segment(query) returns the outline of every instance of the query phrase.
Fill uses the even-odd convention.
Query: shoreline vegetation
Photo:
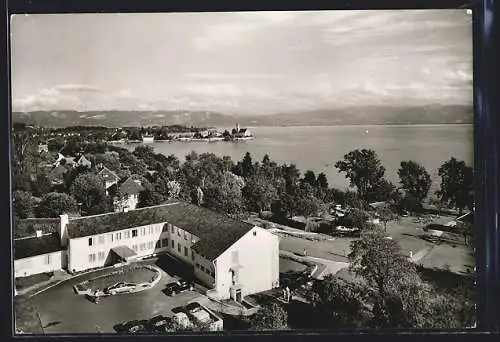
[[[355,149],[345,155],[332,166],[349,180],[350,187],[342,190],[330,186],[324,173],[300,170],[293,164],[276,162],[268,155],[257,161],[248,152],[239,160],[210,153],[197,154],[193,151],[180,160],[175,156],[156,153],[150,143],[139,144],[133,151],[107,142],[109,135],[122,132],[99,127],[78,127],[59,129],[14,125],[12,137],[13,189],[13,230],[17,231],[26,218],[58,217],[65,212],[77,217],[113,212],[127,196],[118,190],[128,180],[140,183],[137,208],[154,206],[173,200],[185,201],[243,221],[255,214],[265,220],[288,225],[298,217],[303,218],[303,230],[336,236],[338,227],[356,228],[357,234],[351,245],[350,271],[365,279],[368,286],[361,284],[348,286],[336,278],[329,277],[313,286],[307,304],[313,318],[308,327],[348,329],[421,328],[450,328],[471,326],[473,319],[473,287],[461,284],[458,293],[440,292],[421,278],[415,267],[402,253],[400,243],[386,238],[387,221],[396,221],[402,216],[426,216],[453,208],[459,213],[473,209],[473,169],[464,162],[452,157],[444,161],[438,171],[440,179],[439,190],[431,192],[431,177],[424,167],[411,160],[402,160],[398,169],[399,185],[387,180],[384,166],[373,149]],[[457,230],[464,246],[470,246],[474,239],[472,222],[457,221]],[[129,128],[129,134],[153,136],[161,134],[161,126],[154,132],[141,128]],[[284,308],[282,320],[285,328],[287,315],[292,313],[291,308]],[[177,134],[196,129],[177,126]],[[274,315],[265,306],[259,315]],[[114,184],[108,187],[110,177],[114,177]],[[380,282],[377,274],[387,274]],[[108,182],[101,175],[105,169]]]

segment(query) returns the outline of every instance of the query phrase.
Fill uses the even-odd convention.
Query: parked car
[[[180,280],[167,284],[165,290],[166,294],[170,296],[174,296],[175,294],[180,293],[187,290],[192,290],[193,286],[188,282],[184,280]]]
[[[104,293],[112,295],[123,293],[128,293],[135,289],[136,288],[136,284],[121,282],[114,285],[107,287],[104,291]]]

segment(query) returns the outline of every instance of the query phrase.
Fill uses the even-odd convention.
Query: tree
[[[240,213],[242,206],[242,192],[241,190],[244,184],[233,174],[229,172],[225,172],[215,177],[208,178],[203,189],[202,187],[204,205],[212,210],[230,215]]]
[[[352,228],[352,227],[361,229],[362,230],[366,228],[369,217],[368,213],[360,209],[356,208],[351,208],[343,217],[339,218],[338,223],[341,225]]]
[[[366,328],[370,317],[370,313],[364,287],[358,284],[351,284],[344,281],[329,274],[322,281],[314,282],[313,286],[309,294],[312,310],[312,315],[311,320],[316,326],[313,328],[326,329],[347,329],[352,330]]]
[[[45,173],[37,173],[35,179],[32,183],[32,187],[33,193],[36,197],[42,196],[47,193],[51,190],[52,186],[51,182]]]
[[[427,172],[424,167],[420,165],[413,161],[402,161],[399,169],[398,170],[398,176],[399,176],[401,185],[406,194],[408,194],[422,201],[426,198],[432,182],[430,176]]]
[[[110,209],[108,199],[106,198],[105,183],[103,178],[93,173],[84,173],[86,174],[79,175],[73,182],[70,189],[70,192],[78,203],[81,203],[81,210],[88,215],[92,215],[104,213]]]
[[[312,186],[312,187],[316,187],[316,177],[313,171],[309,170],[307,170],[304,175],[304,177],[302,180],[303,182],[308,184]]]
[[[165,201],[167,199],[165,195],[157,191],[155,185],[145,181],[142,185],[144,190],[139,193],[137,207],[140,208],[148,207],[158,205]]]
[[[288,314],[282,306],[276,302],[271,302],[270,304],[262,307],[250,320],[250,325],[252,330],[284,330],[288,329]]]
[[[13,210],[17,217],[21,219],[27,218],[31,216],[33,212],[34,202],[32,197],[29,192],[21,191],[14,191],[13,196]]]
[[[397,202],[398,195],[397,188],[392,182],[388,181],[383,177],[377,184],[375,184],[371,192],[367,195],[367,199],[369,202],[376,201],[381,201],[393,203]]]
[[[314,189],[310,184],[304,183],[299,186],[296,199],[295,210],[296,214],[304,216],[307,220],[310,216],[316,215],[321,206],[321,201],[317,198],[316,198],[314,193]]]
[[[368,149],[363,149],[361,150],[354,150],[345,155],[343,160],[336,162],[335,167],[341,172],[345,172],[347,177],[350,181],[351,186],[355,186],[361,199],[368,200],[367,195],[373,192],[376,187],[384,177],[385,169],[382,165],[375,151]]]
[[[245,186],[242,190],[242,194],[244,198],[246,204],[249,210],[255,210],[259,212],[270,209],[271,205],[278,197],[277,191],[272,182],[267,179],[262,173],[258,173],[252,177],[248,180]]]
[[[52,192],[47,194],[43,197],[36,210],[37,217],[49,218],[56,217],[64,213],[73,213],[77,211],[77,204],[74,198],[68,194],[62,193]]]
[[[319,173],[317,177],[316,184],[320,190],[321,189],[324,193],[325,191],[325,194],[328,189],[329,185],[328,186],[328,181],[325,173],[321,172],[322,173]]]
[[[441,184],[440,189],[435,193],[439,196],[440,200],[451,206],[458,208],[460,213],[462,213],[464,208],[473,209],[473,187],[474,183],[473,176],[473,172],[472,168],[466,165],[464,161],[459,161],[452,157],[449,161],[445,162],[438,170],[438,174],[441,178]]]
[[[250,178],[254,173],[254,167],[253,165],[251,156],[249,152],[246,152],[246,153],[242,161],[241,166],[242,173],[241,176],[242,176],[246,179]]]
[[[429,308],[430,288],[421,281],[414,265],[402,253],[399,245],[396,241],[387,239],[382,231],[376,229],[363,232],[360,239],[352,242],[349,257],[350,264],[349,269],[366,281],[367,297],[372,299],[372,315],[371,326],[377,328],[394,328],[425,327]]]
[[[388,206],[383,206],[376,209],[376,213],[378,214],[380,220],[383,222],[384,226],[384,231],[387,231],[387,224],[388,222],[393,220],[397,217]]]

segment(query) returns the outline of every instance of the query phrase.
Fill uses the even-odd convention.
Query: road
[[[193,300],[201,296],[198,292],[189,291],[170,297],[162,292],[168,282],[172,281],[172,277],[163,272],[161,281],[152,289],[132,294],[125,294],[103,298],[99,304],[95,304],[86,299],[85,296],[75,294],[72,287],[81,281],[96,277],[95,273],[84,275],[61,283],[37,295],[32,298],[39,312],[45,333],[94,333],[98,330],[107,333],[114,333],[114,325],[126,321],[148,319],[159,314],[172,315],[171,309],[175,307],[185,305],[188,301]]]

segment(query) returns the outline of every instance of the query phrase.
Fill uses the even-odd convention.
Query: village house
[[[102,177],[104,179],[106,192],[108,195],[108,189],[112,186],[118,183],[120,179],[117,175],[117,174],[101,164],[98,167],[98,175]]]
[[[67,165],[72,167],[75,166],[75,162],[74,157],[66,157],[60,153],[58,153],[56,159],[55,164],[54,162],[54,167],[57,167],[61,165]]]
[[[78,166],[84,166],[89,168],[93,165],[92,164],[82,153],[81,155],[75,158],[75,165]]]
[[[182,202],[174,202],[166,204],[128,211],[76,218],[70,218],[66,215],[61,215],[58,230],[59,244],[53,244],[37,253],[35,248],[31,256],[41,258],[36,264],[27,265],[22,262],[16,262],[16,275],[22,275],[26,273],[46,272],[43,255],[50,253],[60,253],[61,267],[73,272],[78,272],[123,262],[127,262],[162,253],[167,253],[183,262],[186,268],[209,288],[207,295],[220,300],[230,298],[240,301],[246,295],[268,290],[279,286],[279,237],[262,228],[229,218],[201,207]],[[15,251],[16,261],[26,257]],[[20,240],[16,240],[14,248],[19,249]],[[44,236],[36,236],[29,239],[40,239]]]
[[[120,183],[113,185],[113,187],[116,187],[116,195],[114,199],[114,208],[116,212],[122,211],[133,210],[135,209],[138,203],[139,197],[139,193],[143,191],[144,189],[140,180],[135,178],[132,176]],[[111,188],[109,190],[111,193]]]
[[[38,147],[38,153],[42,153],[43,152],[48,153],[49,149],[48,151],[48,145],[46,144],[39,144]]]

